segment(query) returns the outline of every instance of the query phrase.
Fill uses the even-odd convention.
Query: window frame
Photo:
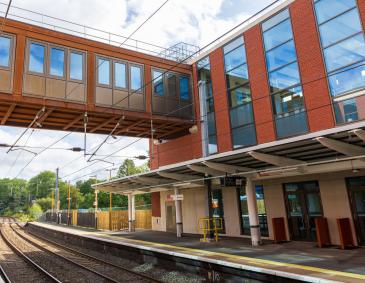
[[[47,47],[48,53],[47,51],[48,57],[47,72],[47,76],[51,78],[56,79],[66,80],[67,72],[68,53],[66,48],[61,46],[49,43]],[[52,75],[51,72],[51,48],[61,50],[64,52],[63,76]]]
[[[95,67],[96,71],[96,80],[95,85],[101,87],[113,88],[113,78],[114,76],[112,70],[113,60],[110,58],[105,57],[101,55],[96,55],[96,63]],[[100,68],[101,65],[105,63],[99,64],[99,60],[103,60],[109,62],[109,82],[108,84],[100,83],[99,80],[100,76],[99,73],[101,69]]]
[[[326,60],[324,54],[324,50],[329,47],[332,46],[357,35],[355,34],[351,36],[341,40],[324,48],[323,45],[320,33],[320,26],[352,10],[353,9],[357,9],[357,13],[359,18],[360,23],[362,27],[362,32],[365,40],[365,23],[362,18],[359,12],[358,2],[355,0],[355,6],[344,11],[332,17],[321,23],[319,23],[317,14],[316,9],[316,4],[322,0],[312,0],[312,10],[314,15],[315,21],[316,30],[318,35],[319,43],[321,49],[322,59],[322,63],[324,67],[326,83],[327,83],[327,88],[330,101],[331,99],[332,112],[332,116],[336,125],[342,125],[352,123],[350,122],[338,122],[336,116],[336,110],[335,108],[339,101],[335,101],[334,98],[338,98],[345,97],[349,95],[353,95],[350,99],[362,96],[361,91],[365,89],[365,88],[360,89],[358,88],[354,90],[344,92],[336,96],[332,95],[332,92],[330,84],[329,78],[337,73],[341,70],[349,68],[351,66],[357,66],[360,62],[364,62],[364,60],[347,65],[335,70],[328,72],[326,64]],[[351,121],[354,122],[361,121],[359,120],[355,121]],[[359,94],[354,96],[355,93]],[[344,99],[344,101],[348,99]]]
[[[39,76],[43,76],[47,77],[48,75],[47,65],[49,60],[48,59],[48,42],[42,42],[37,40],[29,39],[27,43],[27,49],[26,54],[27,52],[26,68],[27,74],[29,74]],[[43,64],[43,72],[39,72],[31,71],[30,68],[30,59],[31,55],[30,53],[31,49],[30,49],[32,44],[40,45],[44,47],[44,51],[43,53],[44,57]]]
[[[308,133],[309,129],[309,122],[308,120],[306,103],[303,86],[302,85],[302,75],[299,63],[295,36],[294,32],[291,12],[289,7],[286,7],[271,16],[261,23],[261,33],[262,43],[264,55],[266,74],[268,85],[268,91],[270,98],[270,102],[274,127],[275,131],[275,136],[277,140],[284,139],[300,135],[305,133],[295,133],[288,136],[279,136],[279,132],[276,123],[277,119],[280,119],[279,115],[275,113],[276,106],[274,105],[273,100],[274,96],[279,94],[279,93],[287,91],[293,88],[301,87],[303,94],[303,99],[304,111],[306,114],[306,118],[305,125]],[[269,71],[267,59],[266,54],[271,51],[287,43],[292,40],[293,42],[296,60]],[[275,72],[286,67],[292,64],[296,64],[298,69],[299,78],[299,82],[288,87],[280,89],[273,91],[270,81],[270,73]],[[289,20],[290,24],[292,33],[292,37],[286,41],[274,47],[267,50],[266,49],[264,37],[264,33],[283,22]],[[262,26],[265,21],[269,20],[279,14],[285,10],[289,11],[288,12],[288,17],[281,21],[275,25],[264,31]],[[288,112],[289,116],[296,111]]]
[[[6,33],[3,32],[0,36],[1,37],[9,38],[10,40],[9,53],[9,57],[8,66],[1,66],[0,64],[0,69],[10,71],[8,70],[12,70],[14,65],[14,58],[15,46],[16,36],[12,34]]]
[[[128,67],[128,79],[129,77],[128,83],[129,89],[128,87],[129,92],[129,96],[133,95],[134,93],[143,94],[144,92],[145,87],[144,84],[144,66],[145,65],[132,62],[129,62]],[[134,89],[132,89],[132,74],[131,76],[132,71],[132,67],[136,67],[140,68],[141,87],[136,90]]]
[[[224,79],[225,85],[226,95],[228,102],[229,112],[230,134],[231,140],[232,150],[235,150],[251,146],[257,144],[257,136],[255,118],[252,97],[251,85],[249,71],[249,66],[247,58],[246,41],[244,35],[241,35],[243,38],[242,44],[238,46],[226,53],[224,51],[224,47],[235,41],[239,37],[237,37],[230,41],[225,44],[222,48],[223,59],[224,73]],[[232,127],[231,112],[235,110],[235,109],[247,104],[251,104],[252,112],[252,122],[250,123],[244,124],[237,126]],[[253,144],[240,146],[235,146],[234,141],[234,136],[233,131],[239,129],[248,127],[253,125],[255,134],[255,140]],[[232,71],[241,67],[246,65],[247,71],[247,81],[242,84],[235,86],[228,87],[228,81],[227,74]],[[250,102],[246,102],[232,107],[231,98],[231,92],[241,87],[245,87],[248,86],[250,93],[251,98]],[[242,48],[245,54],[244,53],[245,58],[245,62],[234,67],[228,70],[226,68],[226,55],[239,48]]]
[[[69,48],[68,51],[68,60],[67,64],[68,64],[67,80],[71,82],[82,83],[80,82],[85,83],[86,81],[86,77],[85,73],[87,69],[87,64],[86,60],[87,54],[85,51],[77,50],[78,49]],[[72,78],[71,77],[71,54],[73,53],[78,54],[82,56],[82,79],[80,80]]]
[[[112,77],[112,81],[113,89],[119,90],[126,91],[128,92],[129,88],[128,67],[128,62],[127,62],[123,60],[116,59],[112,59],[112,71],[111,75]],[[116,85],[116,64],[121,64],[125,66],[125,78],[124,76],[125,81],[125,85],[126,87],[124,88]]]

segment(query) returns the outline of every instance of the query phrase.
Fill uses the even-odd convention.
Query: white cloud
[[[182,41],[201,46],[206,44],[245,18],[250,14],[245,11],[233,13],[236,1],[212,0],[170,0],[153,18],[136,33],[134,38],[167,47]],[[126,36],[130,33],[152,13],[156,8],[162,4],[162,0],[110,0],[106,1],[94,0],[60,0],[56,1],[48,0],[14,0],[13,5],[63,19]],[[85,158],[80,158],[66,167],[61,167],[82,154],[63,150],[48,150],[36,158],[23,172],[20,177],[29,178],[43,170],[53,170],[61,166],[60,176],[64,176],[87,165]],[[6,148],[1,148],[0,153],[0,177],[15,177],[23,167],[34,155],[23,151],[17,151],[6,154]],[[64,135],[64,133],[51,131],[37,130],[29,140],[28,145],[40,146],[47,146]],[[148,149],[148,142],[143,140],[121,151],[118,155],[131,156],[145,154]],[[13,143],[23,129],[16,129],[3,126],[0,130],[0,143]],[[83,135],[74,133],[54,147],[69,147],[78,146],[83,147]],[[135,139],[126,138],[116,143],[104,145],[98,154],[108,154],[121,148]],[[99,163],[67,178],[72,179],[84,175],[88,176],[93,171],[101,168],[111,166],[106,163]],[[88,148],[95,147],[105,136],[88,135]],[[108,160],[121,163],[122,157],[108,158]],[[19,158],[14,167],[10,167],[19,153]],[[20,13],[19,10],[12,8],[10,13]],[[227,16],[231,10],[234,17],[222,16],[222,13]],[[98,177],[105,177],[105,172],[99,172]],[[19,144],[24,144],[27,137],[23,137]],[[41,16],[37,16],[37,20],[42,20]],[[4,10],[4,6],[0,9]]]

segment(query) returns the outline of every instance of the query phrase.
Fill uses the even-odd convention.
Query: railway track
[[[18,223],[14,224],[9,224],[9,227],[16,237],[34,247],[42,251],[60,259],[66,261],[79,268],[84,269],[94,274],[95,279],[98,278],[95,282],[103,282],[99,279],[102,279],[106,282],[163,282],[142,273],[133,271],[107,261],[92,256],[70,248],[41,237],[28,234]],[[68,281],[72,283],[77,281]],[[89,280],[86,282],[93,282]]]

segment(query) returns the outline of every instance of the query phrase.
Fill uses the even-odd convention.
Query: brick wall
[[[210,56],[211,73],[212,77],[213,91],[215,113],[218,148],[219,152],[223,152],[227,151],[232,150],[231,133],[230,127],[229,108],[228,104],[226,87],[224,65],[223,52],[221,47],[211,53]]]
[[[314,13],[312,5],[312,1],[304,0],[296,0],[290,7],[294,37],[295,41],[304,94],[310,132],[322,130],[335,126],[333,115],[332,106],[326,77],[325,69]]]
[[[273,121],[273,115],[270,98],[268,81],[267,78],[266,66],[262,41],[261,26],[259,25],[247,30],[244,35],[245,39],[248,67],[253,103],[254,117],[256,126],[257,140],[258,143],[265,143],[275,140],[275,133]]]

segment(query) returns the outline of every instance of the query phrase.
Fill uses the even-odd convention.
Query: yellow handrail
[[[214,232],[214,236],[216,243],[219,239],[218,238],[218,232],[223,230],[223,219],[218,217],[208,218],[210,217],[200,217],[198,221],[198,228],[203,234],[203,242],[208,242],[207,236],[208,232]]]

